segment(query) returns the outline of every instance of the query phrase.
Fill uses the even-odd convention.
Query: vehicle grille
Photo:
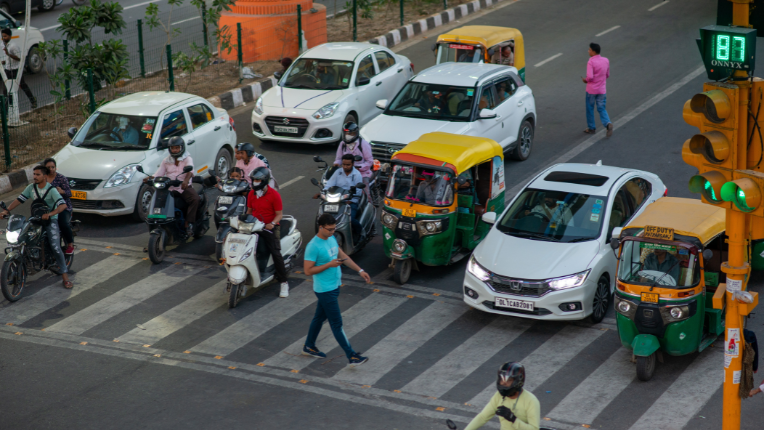
[[[533,315],[540,316],[552,314],[550,310],[543,308],[536,308],[532,311],[530,311],[515,309],[500,308],[495,307],[495,302],[486,300],[481,303],[487,308],[510,314],[516,314]]]
[[[101,180],[85,179],[74,178],[68,177],[70,188],[76,190],[84,190],[82,191],[94,190],[100,184]]]
[[[290,137],[303,137],[309,125],[309,121],[303,118],[281,117],[274,117],[270,116],[265,118],[265,122],[269,129],[272,135]],[[298,133],[291,133],[275,132],[275,126],[290,126],[298,128]],[[285,124],[284,119],[289,122]]]
[[[372,155],[374,159],[378,160],[382,163],[386,163],[390,162],[392,154],[402,149],[406,146],[405,144],[382,142],[371,142],[372,148]]]
[[[88,200],[72,199],[72,205],[74,209],[98,210],[99,209],[107,210],[112,209],[119,209],[124,208],[124,204],[120,201],[116,200]]]
[[[488,283],[493,290],[501,293],[519,296],[534,297],[540,297],[546,294],[551,290],[546,282],[520,280],[508,278],[493,274],[488,282]]]

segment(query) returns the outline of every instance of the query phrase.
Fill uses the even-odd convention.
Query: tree
[[[167,0],[167,4],[169,4],[170,8],[168,15],[166,25],[159,17],[159,9],[157,3],[152,3],[147,6],[145,14],[146,18],[146,23],[150,30],[161,26],[161,27],[167,36],[167,40],[166,45],[171,45],[172,39],[173,37],[181,32],[181,29],[177,28],[172,29],[172,12],[174,7],[182,5],[183,0]]]

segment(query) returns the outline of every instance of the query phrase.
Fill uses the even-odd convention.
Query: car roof
[[[119,114],[142,116],[158,116],[164,109],[193,98],[201,99],[200,97],[190,94],[178,92],[152,91],[147,91],[130,94],[117,99],[97,109],[101,112]]]
[[[326,43],[313,48],[303,54],[300,58],[326,59],[348,61],[354,61],[358,55],[363,52],[379,46],[361,42],[339,42],[337,43]]]
[[[556,164],[542,173],[526,187],[529,188],[560,191],[593,195],[607,196],[615,182],[623,175],[632,172],[641,172],[641,171],[597,164],[572,163]],[[590,175],[604,178],[596,185],[585,185],[580,183],[576,183],[546,180],[552,172],[566,172],[576,174]]]
[[[493,64],[477,63],[466,63],[448,62],[432,66],[424,70],[415,76],[411,81],[434,84],[469,86],[474,86],[486,79],[502,72],[506,72],[511,71],[517,74],[517,69],[510,66]]]

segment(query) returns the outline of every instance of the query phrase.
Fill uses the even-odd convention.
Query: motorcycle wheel
[[[407,282],[410,276],[412,268],[412,262],[410,258],[405,260],[398,260],[395,265],[393,277],[394,281],[402,285]]]
[[[165,256],[166,252],[164,240],[164,234],[163,232],[159,234],[151,234],[150,236],[148,250],[150,260],[155,264],[158,264],[162,262]]]
[[[232,284],[230,290],[228,303],[229,309],[235,308],[241,298],[241,288],[243,288],[243,284]]]
[[[0,272],[0,288],[4,297],[10,302],[15,302],[21,298],[21,294],[24,288],[26,280],[26,268],[22,261],[16,260],[5,261]]]

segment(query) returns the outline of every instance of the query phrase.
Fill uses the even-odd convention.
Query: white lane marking
[[[178,330],[202,317],[225,303],[227,299],[224,289],[228,280],[223,280],[162,314],[140,325],[144,328],[136,328],[118,337],[119,341],[151,345],[170,335]]]
[[[416,350],[458,318],[470,308],[462,305],[454,305],[438,302],[434,302],[408,320],[383,339],[376,344],[365,353],[370,359],[367,363],[358,368],[348,366],[336,374],[332,379],[362,385],[373,385],[394,368],[409,355]]]
[[[534,65],[534,67],[539,67],[559,57],[563,55],[562,53],[558,53]]]
[[[21,324],[83,292],[84,292],[109,279],[121,272],[131,268],[143,260],[114,256],[109,257],[79,271],[71,276],[74,286],[71,290],[64,289],[58,278],[49,286],[42,289],[32,296],[24,297],[18,302],[0,310],[0,322],[7,323]]]
[[[508,317],[499,317],[486,326],[401,389],[401,391],[435,397],[440,397],[450,390],[519,336],[534,323],[530,320],[524,320]]]
[[[599,37],[610,32],[615,30],[621,27],[620,25],[617,25],[595,35],[595,37]]]
[[[696,417],[700,410],[718,390],[723,382],[723,373],[721,372],[722,354],[720,348],[709,348],[700,354],[663,394],[652,405],[629,430],[653,429],[682,430],[692,418]]]
[[[279,185],[279,189],[282,189],[304,178],[306,176],[299,176],[297,177],[292,179],[283,184],[281,184]]]
[[[175,25],[187,22],[198,19],[200,19],[201,18],[197,16],[195,17],[194,17],[187,19],[172,23],[172,25]]]
[[[349,339],[395,309],[408,299],[401,296],[392,296],[375,293],[363,299],[347,310],[342,312],[343,328]],[[305,341],[303,337],[272,357],[264,361],[265,365],[284,368],[301,370],[314,362],[314,358],[301,355]],[[322,351],[327,352],[339,347],[327,322],[323,327],[315,345]]]
[[[622,127],[639,115],[672,94],[691,81],[705,72],[705,67],[701,66],[667,88],[613,122],[616,129]],[[583,152],[604,138],[606,134],[605,130],[602,131],[587,139],[561,156],[547,164],[543,167],[527,177],[534,179],[541,172],[556,164],[565,163]],[[507,191],[505,201],[508,202],[515,197],[516,194],[528,184],[524,180]]]
[[[665,0],[661,3],[657,4],[654,6],[648,9],[648,11],[652,11],[662,6],[663,6],[669,2],[668,0]]]
[[[61,24],[57,24],[57,25],[52,26],[40,29],[39,31],[43,32],[46,31],[57,28],[61,26]]]
[[[225,356],[239,349],[288,319],[312,304],[317,300],[312,288],[309,284],[303,283],[302,287],[291,290],[289,299],[276,299],[202,342],[188,350],[190,351],[215,355]]]
[[[138,281],[78,312],[47,328],[46,331],[57,332],[79,335],[130,308],[141,303],[168,288],[186,280],[200,271],[204,268],[182,265],[173,265],[168,268]]]
[[[526,375],[529,375],[525,383],[525,388],[533,392],[564,366],[605,332],[601,330],[574,326],[567,326],[527,356],[521,360],[526,369]],[[496,392],[496,386],[494,381],[467,403],[473,405],[485,405]]]
[[[142,6],[146,5],[160,1],[161,0],[151,0],[145,2],[129,6],[123,8],[123,10],[126,10]]]

